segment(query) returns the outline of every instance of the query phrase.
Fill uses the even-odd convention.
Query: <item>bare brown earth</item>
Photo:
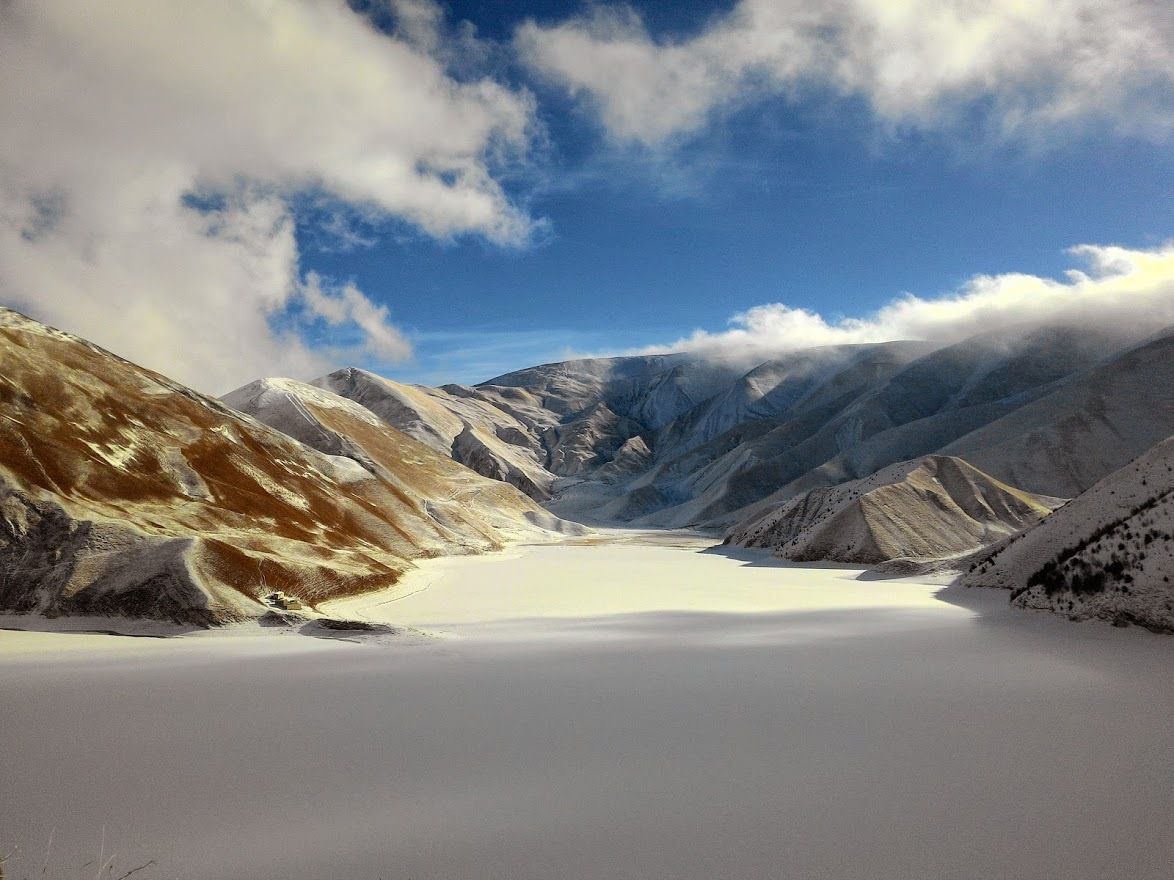
[[[349,458],[324,454],[194,391],[77,338],[2,309],[0,327],[0,608],[48,614],[98,613],[160,618],[204,626],[250,617],[264,610],[258,598],[279,589],[310,603],[392,585],[417,557],[495,549],[505,540],[483,517],[488,503],[500,521],[502,509],[525,530],[543,512],[514,488],[485,479],[391,428],[372,425],[363,445],[380,450],[379,468],[368,471]],[[428,499],[448,499],[465,490],[464,503],[447,506],[439,517]]]

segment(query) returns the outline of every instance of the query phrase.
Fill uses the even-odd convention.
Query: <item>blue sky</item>
[[[1065,133],[1043,143],[994,143],[973,130],[879,132],[868,112],[853,100],[761,100],[740,108],[671,146],[652,151],[612,143],[592,114],[515,66],[506,74],[540,96],[538,116],[550,139],[540,167],[508,188],[550,227],[533,246],[502,248],[468,236],[445,242],[392,225],[358,225],[372,245],[324,254],[306,237],[304,263],[332,277],[352,279],[371,297],[385,304],[414,343],[415,357],[407,364],[367,363],[389,376],[419,382],[480,381],[502,371],[584,352],[617,351],[679,339],[697,328],[720,330],[731,315],[759,304],[779,301],[830,316],[864,316],[906,291],[927,297],[953,290],[974,274],[1016,271],[1054,276],[1073,264],[1064,249],[1085,242],[1154,247],[1174,230],[1174,165],[1168,145],[1137,137],[1115,137],[1096,127]],[[484,36],[505,41],[523,18],[557,19],[566,15],[566,3],[449,3],[450,20],[470,20]],[[730,4],[636,3],[653,35],[690,33]]]
[[[159,2],[146,14],[130,0],[13,0],[0,6],[0,301],[205,391],[221,393],[266,374],[308,379],[343,365],[359,365],[405,381],[476,382],[509,370],[570,356],[681,346],[720,357],[737,350],[765,358],[807,345],[912,337],[948,341],[977,329],[1053,319],[1174,323],[1174,25],[1166,0],[988,0],[890,0],[571,3],[548,0],[274,0],[262,5]]]

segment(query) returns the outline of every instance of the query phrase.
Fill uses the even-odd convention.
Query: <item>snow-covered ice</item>
[[[857,569],[801,568],[749,550],[714,551],[698,537],[608,534],[585,540],[426,563],[389,593],[340,604],[350,611],[413,628],[402,637],[351,641],[264,632],[252,625],[171,640],[0,631],[0,852],[19,846],[10,874],[37,873],[51,831],[54,865],[74,870],[104,847],[127,868],[155,858],[159,876],[201,878],[414,878],[418,880],[596,878],[771,878],[1164,880],[1174,859],[1171,719],[1174,715],[1173,641],[1146,632],[1014,611],[1002,591],[946,589],[931,583],[856,580]]]

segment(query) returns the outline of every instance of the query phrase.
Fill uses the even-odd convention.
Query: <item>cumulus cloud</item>
[[[351,205],[370,217],[395,217],[437,238],[472,233],[507,246],[527,242],[533,223],[507,197],[494,176],[494,164],[526,151],[534,113],[530,96],[487,79],[451,76],[437,52],[440,11],[427,0],[397,0],[388,6],[401,26],[389,35],[339,0],[244,0],[228,3],[139,0],[5,0],[0,12],[0,300],[204,390],[223,391],[263,374],[309,375],[329,367],[331,354],[305,342],[305,321],[341,328],[368,350],[389,359],[408,355],[410,348],[385,311],[352,285],[335,287],[301,272],[290,205],[296,193],[313,192]]]
[[[701,128],[715,110],[769,94],[792,94],[804,89],[828,90],[842,96],[863,98],[881,121],[930,128],[948,123],[958,112],[984,105],[993,126],[1009,135],[1096,116],[1125,131],[1163,138],[1174,128],[1174,19],[1165,0],[834,0],[739,0],[732,10],[689,39],[655,40],[629,6],[607,6],[553,25],[527,22],[516,31],[517,50],[529,65],[593,104],[607,130],[620,140],[654,145]]]
[[[691,351],[706,357],[739,362],[759,362],[787,352],[818,346],[904,340],[923,340],[944,346],[982,332],[1049,324],[1078,324],[1118,330],[1124,335],[1139,336],[1174,325],[1174,241],[1152,250],[1137,250],[1114,246],[1084,245],[1072,248],[1069,253],[1084,261],[1083,268],[1069,269],[1061,279],[1016,273],[976,276],[946,295],[927,299],[908,294],[893,300],[870,317],[833,320],[814,312],[777,303],[762,305],[732,316],[729,330],[714,333],[700,330],[670,345],[645,348],[641,353]]]

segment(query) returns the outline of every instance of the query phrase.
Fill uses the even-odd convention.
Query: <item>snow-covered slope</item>
[[[513,484],[538,500],[547,500],[556,477],[583,476],[608,465],[625,449],[639,448],[631,442],[706,399],[737,376],[734,368],[699,362],[683,355],[579,360],[533,367],[472,387],[451,384],[438,388],[403,385],[357,369],[343,369],[312,383],[365,406],[383,420],[484,475]],[[608,470],[613,478],[618,468]]]
[[[388,425],[362,405],[316,386],[287,379],[266,379],[255,382],[223,397],[224,402],[318,451],[351,460],[407,497],[421,500],[430,517],[454,530],[455,534],[472,539],[473,548],[482,540],[497,545],[504,539],[537,539],[549,532],[583,534],[586,530],[577,524],[561,521],[507,482],[484,477]]]
[[[1006,334],[980,336],[918,358],[876,382],[849,383],[843,396],[825,395],[773,418],[745,421],[712,440],[666,458],[660,454],[652,469],[626,486],[629,493],[639,490],[645,506],[627,509],[635,524],[729,528],[764,501],[777,503],[819,487],[861,478],[889,465],[931,454],[952,454],[966,459],[999,480],[1041,494],[1066,497],[1076,494],[1174,429],[1174,334],[1168,333],[1138,347],[1122,346],[1119,339],[1083,329],[1047,328],[1008,339]]]
[[[991,586],[1011,589],[1012,603],[1021,607],[1047,609],[1078,619],[1098,618],[1118,622],[1134,622],[1158,631],[1174,632],[1174,438],[1170,436],[1121,469],[1110,474],[1030,530],[1010,542],[962,576],[959,582],[971,586]]]
[[[0,608],[19,612],[124,614],[205,626],[262,614],[261,597],[278,589],[309,602],[392,585],[415,557],[500,547],[495,525],[504,517],[497,483],[481,487],[489,501],[430,507],[429,498],[446,499],[479,478],[405,437],[397,460],[394,439],[383,444],[375,471],[342,454],[325,454],[222,404],[90,344],[7,310],[0,310]],[[543,513],[511,489],[518,525],[542,522]]]
[[[1046,394],[952,442],[943,449],[943,453],[957,455],[1023,488],[1070,498],[1174,432],[1174,334],[1168,333],[1125,352],[1058,384]]]
[[[779,421],[817,410],[826,405],[862,392],[891,376],[930,349],[922,343],[891,343],[821,347],[802,351],[758,365],[702,404],[683,413],[656,433],[655,442],[661,458],[670,459],[674,454],[699,447],[741,425],[754,422]]]
[[[523,389],[532,394],[544,409],[562,418],[575,417],[601,401],[617,414],[639,422],[650,430],[654,430],[718,393],[744,371],[735,366],[696,358],[686,354],[584,359],[542,365],[499,376],[476,387],[488,395],[502,395],[504,389]]]
[[[363,406],[383,421],[488,477],[513,484],[561,516],[590,522],[725,530],[761,510],[818,489],[860,479],[895,464],[931,455],[957,456],[1005,484],[1042,495],[1071,497],[1174,430],[1174,331],[1168,329],[1147,340],[1125,339],[1110,329],[1052,325],[981,334],[941,349],[910,341],[831,347],[789,353],[749,369],[685,354],[575,360],[524,369],[473,387],[450,385],[435,389],[403,385],[351,368],[313,383]]]
[[[509,483],[539,501],[548,497],[554,477],[544,466],[546,455],[532,422],[521,421],[507,410],[481,399],[470,389],[460,386],[433,388],[397,383],[362,370],[347,368],[318,379],[313,384],[362,405],[385,424],[411,436],[485,476]],[[558,422],[556,418],[543,419],[540,429]]]
[[[726,544],[774,549],[777,555],[797,561],[821,560],[872,565],[897,558],[939,558],[973,551],[1036,523],[1062,502],[1058,499],[1038,496],[1001,483],[958,458],[931,456],[883,469],[870,477],[829,488],[820,488],[767,509],[738,524],[726,537]]]

